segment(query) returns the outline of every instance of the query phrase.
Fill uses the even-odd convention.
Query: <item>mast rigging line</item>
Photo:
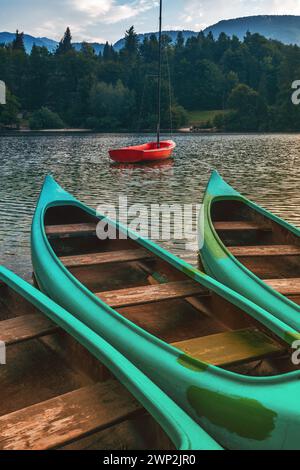
[[[160,4],[159,23],[159,53],[158,70],[159,74],[158,83],[158,113],[157,134],[157,148],[160,148],[160,138],[161,116],[161,89],[162,79],[161,75],[162,61],[162,0],[160,0]]]

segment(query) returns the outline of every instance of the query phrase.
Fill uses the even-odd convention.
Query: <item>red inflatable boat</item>
[[[168,159],[172,157],[172,153],[176,146],[175,142],[171,140],[166,141],[161,141],[158,147],[157,142],[150,142],[142,145],[127,147],[122,148],[109,151],[110,157],[113,161],[120,163],[133,163],[146,162],[159,161]]]

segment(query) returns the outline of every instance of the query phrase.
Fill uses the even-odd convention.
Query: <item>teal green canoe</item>
[[[38,202],[32,225],[32,260],[36,279],[41,289],[125,356],[167,394],[225,449],[300,449],[300,410],[298,400],[300,389],[300,370],[291,361],[291,347],[300,337],[298,332],[247,299],[194,268],[150,241],[143,238],[117,222],[97,214],[61,188],[51,177],[47,177]],[[102,227],[107,225],[111,234],[116,233],[115,239],[100,240],[97,236],[99,222]]]
[[[214,172],[211,177],[204,198],[201,224],[200,251],[202,262],[206,272],[218,280],[246,297],[294,329],[300,332],[300,230],[252,202],[240,194],[225,182],[218,173]]]
[[[95,403],[95,422],[88,427],[83,418],[87,405],[84,401],[86,388],[75,391],[79,404],[70,402],[72,393],[57,397],[52,388],[58,381],[67,382],[59,385],[59,391],[68,391],[67,384],[70,379],[72,387],[76,387],[77,374],[69,372],[63,377],[59,362],[57,370],[51,370],[55,365],[53,352],[56,339],[66,355],[74,355],[76,350],[75,345],[68,351],[69,341],[63,342],[64,337],[54,329],[52,322],[44,323],[42,313],[69,334],[98,360],[106,366],[152,416],[169,438],[172,444],[181,450],[221,450],[220,446],[158,387],[109,343],[94,331],[35,288],[4,267],[0,267],[0,312],[1,320],[0,339],[7,343],[7,365],[0,366],[0,387],[5,386],[5,390],[1,388],[1,397],[8,396],[5,404],[1,405],[0,428],[0,449],[31,450],[57,447],[58,443],[72,441],[82,433],[83,437],[93,429],[98,433],[101,429],[112,427],[138,409],[136,406],[128,407],[123,389],[114,388],[110,398],[108,386],[104,385],[103,403]],[[97,394],[101,397],[98,381],[95,386],[89,385],[91,391],[85,400],[97,400]],[[90,360],[84,355],[83,362],[84,373],[87,378]],[[35,403],[43,397],[52,393],[55,399],[42,403]],[[31,371],[31,367],[36,367],[39,362],[43,368],[49,367],[49,371]],[[64,402],[66,410],[73,407],[70,417],[63,416]],[[119,400],[120,404],[116,402],[116,392],[124,394]],[[120,408],[115,414],[111,407],[111,403]],[[19,376],[21,380],[20,389],[16,388],[16,381]],[[3,417],[3,406],[11,411]],[[42,354],[42,359],[34,357],[36,352]],[[32,383],[30,376],[33,372],[36,382]],[[106,415],[107,423],[106,428],[103,421]],[[32,391],[28,392],[28,380]],[[11,318],[9,312],[17,316]],[[88,378],[88,383],[96,379]],[[53,403],[58,401],[57,408]],[[46,361],[49,355],[50,363]],[[70,356],[67,361],[72,362]],[[110,383],[117,382],[110,379]]]

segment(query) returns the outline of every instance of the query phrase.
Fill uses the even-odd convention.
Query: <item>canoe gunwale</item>
[[[53,181],[61,191],[57,195],[57,199],[53,199],[42,205],[36,213],[34,219],[38,217],[43,240],[52,260],[69,280],[73,284],[94,303],[99,306],[130,330],[150,342],[154,346],[162,349],[176,360],[182,355],[182,351],[155,336],[126,318],[105,303],[79,281],[62,263],[49,242],[45,228],[45,216],[48,209],[63,206],[74,206],[86,212],[92,216],[104,220],[129,236],[133,240],[188,276],[214,292],[232,303],[243,310],[255,319],[262,323],[289,346],[291,345],[285,335],[287,328],[285,324],[254,304],[249,300],[237,293],[232,296],[232,290],[204,274],[176,256],[168,254],[164,249],[155,244],[150,240],[145,239],[124,225],[107,217],[98,215],[95,210],[85,205],[63,190]],[[195,359],[200,368],[205,367],[210,374],[244,384],[271,385],[281,384],[300,379],[300,371],[294,371],[279,375],[260,377],[247,376],[221,368],[215,365],[207,364]],[[298,340],[297,331],[289,327],[290,334]],[[261,314],[265,320],[265,324],[262,320]],[[35,272],[39,284],[39,277]],[[254,315],[258,311],[261,315]]]
[[[299,236],[300,231],[295,227],[259,206],[234,190],[232,190],[232,195],[227,194],[223,196],[221,195],[211,196],[206,206],[206,215],[210,230],[214,237],[215,241],[218,245],[218,248],[224,253],[224,257],[230,258],[231,262],[237,266],[243,273],[250,277],[252,281],[262,289],[280,299],[280,301],[293,308],[298,309],[300,314],[300,307],[287,297],[271,287],[244,265],[238,258],[234,256],[222,241],[214,226],[211,215],[212,211],[211,210],[214,203],[222,201],[232,201],[241,202],[250,208],[258,212],[263,216],[272,221],[278,224],[285,229],[291,231],[296,235]],[[205,261],[202,256],[203,263],[206,265]],[[210,266],[208,270],[212,270]],[[215,276],[216,280],[217,276]]]
[[[67,205],[77,207],[82,210],[83,208],[80,201],[67,201],[66,205],[63,200],[61,200],[56,203],[52,203],[46,205],[40,215],[40,221],[43,238],[53,262],[57,264],[59,268],[78,289],[92,301],[103,309],[109,314],[113,315],[115,318],[129,329],[135,331],[137,334],[142,336],[153,344],[163,349],[168,353],[173,355],[175,360],[182,352],[176,348],[153,335],[152,335],[142,328],[132,322],[119,313],[115,309],[111,307],[100,298],[98,297],[78,280],[62,262],[53,249],[49,241],[46,233],[44,221],[47,210],[54,207],[61,207]],[[93,216],[98,217],[93,209],[86,207],[88,213]],[[102,217],[110,223],[114,222],[106,217]],[[38,276],[36,275],[38,283],[40,283]]]
[[[0,280],[6,285],[34,306],[56,324],[62,328],[84,347],[105,366],[110,369],[113,374],[141,404],[159,424],[178,450],[223,450],[221,446],[197,423],[191,418],[148,377],[115,348],[80,320],[72,315],[44,294],[3,266],[0,266]],[[158,405],[163,402],[163,409]]]

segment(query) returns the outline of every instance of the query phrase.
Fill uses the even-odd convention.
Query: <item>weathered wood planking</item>
[[[218,366],[232,365],[264,358],[283,351],[283,347],[265,334],[253,328],[234,331],[230,331],[208,336],[193,339],[173,344],[176,347],[191,356],[204,362]]]
[[[300,278],[288,278],[286,279],[270,279],[264,280],[265,283],[282,294],[285,295],[295,295],[300,294]]]
[[[49,225],[45,227],[46,233],[49,238],[57,238],[62,237],[62,238],[74,236],[89,235],[96,235],[96,224],[90,223],[80,223],[82,224],[77,224],[55,225]]]
[[[266,256],[287,256],[300,255],[300,247],[293,245],[259,245],[257,246],[246,246],[228,247],[228,249],[234,256],[239,257]]]
[[[213,223],[215,230],[220,231],[238,231],[253,230],[257,230],[270,231],[271,229],[269,225],[265,224],[248,221],[217,221]]]
[[[0,322],[0,340],[6,343],[6,345],[10,345],[30,340],[36,338],[51,334],[58,330],[58,327],[48,319],[45,315],[37,314],[31,314],[13,318]]]
[[[126,250],[106,252],[98,253],[94,253],[85,255],[69,256],[61,257],[60,260],[67,268],[85,266],[100,265],[116,263],[122,263],[141,260],[150,259],[154,257],[151,253],[146,250],[142,249],[136,249],[132,250]]]
[[[107,304],[114,308],[131,306],[157,302],[172,299],[177,299],[194,296],[195,295],[207,295],[209,291],[205,291],[203,287],[193,281],[183,281],[179,282],[173,282],[165,284],[154,285],[150,285],[119,290],[99,293],[95,294]]]
[[[82,438],[92,432],[96,432],[110,427],[127,419],[142,410],[137,401],[115,380],[86,387],[29,407],[4,416],[0,417],[0,450],[45,450],[57,448],[77,439]]]

